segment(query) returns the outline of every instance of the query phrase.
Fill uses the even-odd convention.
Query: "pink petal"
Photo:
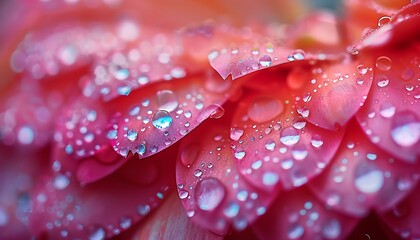
[[[110,129],[107,136],[110,139],[115,151],[125,157],[130,151],[137,154],[142,158],[152,155],[168,147],[182,138],[207,118],[216,116],[221,109],[219,105],[224,103],[236,89],[238,85],[228,81],[224,81],[213,73],[208,73],[208,75],[202,74],[177,81],[171,81],[156,85],[152,85],[145,87],[125,98],[116,99],[112,104],[112,108],[118,111],[112,120],[113,124]]]
[[[339,214],[328,208],[321,202],[309,191],[305,187],[288,192],[283,192],[278,198],[275,203],[263,217],[261,217],[253,227],[254,231],[260,239],[339,239],[344,239],[350,233],[357,223],[358,219]]]
[[[420,230],[418,226],[420,226],[420,209],[419,205],[420,193],[420,185],[418,185],[412,192],[409,196],[396,206],[395,206],[389,211],[381,215],[382,218],[385,222],[395,233],[399,234],[401,238],[406,239],[414,239],[420,237]]]
[[[260,94],[248,94],[241,101],[233,119],[230,136],[236,162],[241,174],[256,187],[271,192],[278,187],[279,183],[287,190],[302,185],[320,173],[330,161],[338,148],[344,133],[344,129],[336,132],[317,127],[308,122],[301,116],[307,113],[296,106],[299,92],[289,88],[285,83],[280,83],[274,88],[276,93],[268,92]]]
[[[157,207],[168,191],[173,176],[174,162],[170,161],[176,149],[170,150],[156,158],[141,161],[135,160],[130,161],[113,174],[99,181],[81,187],[70,172],[59,173],[60,165],[55,165],[54,172],[42,177],[34,193],[33,210],[30,214],[29,219],[30,226],[33,232],[38,235],[44,232],[51,240],[65,237],[86,239],[95,237],[108,238],[118,234],[142,219],[153,209]],[[140,169],[142,174],[139,174]]]
[[[21,86],[17,86],[9,91],[9,94],[1,97],[0,104],[0,142],[6,145],[17,145],[24,146],[27,148],[37,148],[42,147],[49,143],[51,137],[53,132],[51,127],[57,105],[53,103],[55,95],[52,93],[47,93],[41,90],[38,85],[25,82]]]
[[[137,232],[132,239],[197,239],[210,240],[223,239],[223,237],[215,234],[198,226],[192,222],[187,216],[181,203],[176,194],[171,194],[165,202],[157,209],[155,213],[142,224],[139,227]]]
[[[383,212],[389,209],[406,196],[415,185],[417,181],[415,176],[419,169],[409,164],[403,163],[397,160],[390,155],[378,148],[368,140],[361,130],[357,123],[353,121],[349,126],[341,146],[330,165],[321,176],[313,181],[310,186],[314,193],[316,195],[331,208],[356,216],[365,216],[372,209],[378,212]]]
[[[13,149],[2,146],[1,145],[0,150],[1,159],[0,157],[0,239],[16,240],[25,239],[30,239],[31,235],[28,229],[28,214],[31,210],[31,191],[35,184],[36,179],[40,172],[41,167],[46,164],[46,160],[48,155],[46,151],[22,151],[22,149],[17,151]]]
[[[340,63],[328,65],[315,66],[311,69],[312,74],[304,86],[302,100],[298,103],[298,107],[309,110],[307,120],[317,126],[333,130],[346,124],[360,108],[365,101],[371,87],[372,79],[372,72],[369,64],[350,62],[347,58]],[[305,69],[300,71],[309,71]]]
[[[177,182],[179,198],[181,199],[188,216],[201,226],[205,228],[220,234],[226,234],[227,230],[232,226],[237,230],[243,230],[257,218],[265,212],[267,207],[275,197],[275,194],[268,194],[260,191],[251,185],[241,176],[237,170],[231,153],[229,139],[229,131],[226,127],[229,122],[223,119],[216,122],[208,122],[192,133],[182,141],[181,150],[178,157],[177,168]]]
[[[407,162],[416,162],[420,155],[420,115],[419,111],[420,107],[420,79],[419,62],[419,50],[409,48],[395,52],[383,52],[383,55],[379,56],[376,61],[375,77],[371,92],[365,105],[357,114],[357,119],[370,140],[385,151]]]

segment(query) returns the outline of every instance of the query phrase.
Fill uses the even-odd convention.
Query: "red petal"
[[[316,66],[311,69],[313,75],[307,77],[313,80],[308,79],[302,90],[304,94],[301,101],[298,103],[298,107],[309,110],[307,120],[319,127],[335,130],[338,126],[344,126],[362,106],[370,89],[372,81],[372,72],[368,64],[363,64],[354,62],[350,62],[346,58],[343,62],[335,64]],[[310,71],[306,69],[302,71]]]
[[[327,207],[321,202],[309,191],[305,187],[288,192],[285,192],[281,194],[275,203],[263,217],[261,217],[253,227],[256,234],[260,239],[344,239],[352,230],[357,223],[358,219],[339,214],[333,211]]]
[[[165,196],[173,177],[173,162],[169,161],[176,152],[168,149],[165,154],[142,161],[134,160],[130,161],[112,175],[94,183],[84,186],[80,186],[74,177],[69,172],[61,173],[56,172],[43,177],[35,191],[32,211],[29,217],[30,227],[37,234],[46,233],[50,239],[57,239],[65,237],[76,238],[110,237],[118,234],[140,220],[159,204]],[[59,166],[55,165],[55,171],[59,171]],[[139,168],[142,174],[139,175]]]
[[[156,211],[156,212],[141,225],[140,224],[139,229],[133,238],[133,240],[138,239],[138,240],[145,239],[201,239],[206,240],[219,239],[223,239],[223,237],[217,235],[194,224],[187,216],[176,194],[171,194],[168,198]]]
[[[409,162],[413,162],[417,161],[420,155],[420,82],[419,60],[418,56],[420,52],[419,50],[409,48],[395,52],[384,52],[376,61],[376,69],[375,77],[371,92],[365,105],[357,115],[357,119],[371,141],[384,150],[405,161]]]
[[[40,172],[40,168],[46,163],[47,156],[46,152],[22,151],[22,149],[15,151],[12,149],[1,146],[0,151],[1,158],[0,159],[0,239],[16,240],[25,239],[30,239],[32,234],[28,231],[27,220],[28,214],[31,210],[31,191],[35,184],[36,179]]]
[[[113,119],[114,124],[108,133],[108,137],[111,141],[114,148],[121,156],[126,156],[130,151],[137,154],[142,158],[156,153],[166,148],[179,140],[206,119],[216,114],[221,110],[219,105],[224,103],[227,99],[236,89],[235,85],[228,81],[225,81],[212,73],[209,75],[198,75],[176,81],[172,81],[146,87],[132,94],[128,98],[118,99],[112,103],[112,109],[120,110]]]
[[[179,197],[180,197],[189,217],[203,227],[221,234],[225,234],[232,224],[236,230],[242,230],[250,224],[259,216],[264,213],[267,207],[274,198],[276,194],[269,194],[259,191],[247,182],[238,172],[235,165],[230,148],[229,140],[228,121],[209,122],[190,134],[187,138],[183,140],[177,164],[177,180]],[[209,131],[202,131],[206,129],[212,129]]]
[[[296,107],[297,92],[290,88],[284,83],[278,83],[275,93],[251,94],[242,99],[236,112],[233,120],[231,132],[231,140],[236,162],[243,176],[260,189],[271,191],[278,186],[278,181],[287,189],[302,185],[321,172],[331,159],[336,151],[344,134],[344,129],[336,132],[317,127],[306,121],[299,113],[306,114]]]
[[[420,228],[419,230],[420,222],[420,209],[419,205],[420,195],[420,185],[418,185],[407,198],[400,203],[391,210],[386,213],[382,215],[382,218],[389,227],[395,232],[405,239],[417,239],[420,235]]]
[[[371,143],[365,136],[356,122],[353,122],[348,126],[346,135],[340,148],[334,158],[331,164],[320,177],[314,180],[310,185],[315,195],[332,208],[342,211],[355,216],[365,216],[372,209],[381,212],[388,210],[410,192],[416,182],[415,172],[419,170],[411,165],[399,162],[389,155]]]

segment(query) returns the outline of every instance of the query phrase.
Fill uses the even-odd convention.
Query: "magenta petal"
[[[207,76],[200,75],[178,80],[150,86],[141,89],[127,98],[118,99],[111,104],[115,104],[115,109],[120,110],[112,120],[113,124],[107,134],[116,152],[125,157],[131,152],[137,154],[142,158],[152,155],[168,147],[182,138],[207,118],[217,117],[220,111],[223,111],[219,105],[225,102],[235,89],[232,83],[225,81],[212,73]]]
[[[416,162],[420,156],[420,83],[419,58],[420,50],[413,48],[408,48],[394,53],[386,52],[376,60],[376,65],[374,82],[369,96],[364,107],[357,114],[357,119],[370,140],[385,151],[407,162]]]
[[[396,206],[386,213],[381,215],[383,220],[392,230],[398,234],[404,239],[415,239],[420,237],[420,228],[419,230],[420,222],[420,209],[419,205],[420,195],[420,185],[418,185],[412,192],[409,196]]]
[[[168,198],[156,211],[151,217],[145,220],[144,224],[140,225],[138,232],[135,235],[134,239],[191,239],[214,240],[222,240],[224,238],[198,226],[195,224],[188,218],[180,201],[176,194],[171,194]]]
[[[232,226],[239,231],[245,228],[266,211],[266,208],[275,197],[275,194],[268,194],[260,191],[248,183],[238,172],[235,165],[230,148],[229,135],[228,129],[223,129],[220,124],[220,120],[216,120],[219,122],[209,122],[190,134],[188,137],[183,140],[177,164],[177,182],[179,198],[181,199],[188,216],[201,226],[205,228],[220,234],[226,234],[227,230]],[[209,132],[205,129],[211,129]]]
[[[336,132],[317,127],[306,121],[300,114],[295,102],[296,98],[286,84],[277,86],[275,95],[270,93],[258,94],[250,94],[241,101],[233,119],[230,138],[236,164],[245,178],[260,189],[271,192],[281,184],[284,188],[289,189],[300,186],[304,184],[322,171],[328,164],[338,148],[344,133],[344,129]]]
[[[405,163],[400,162],[382,150],[378,148],[369,141],[363,133],[357,123],[353,121],[348,127],[348,130],[341,146],[330,165],[321,176],[309,184],[315,195],[332,208],[352,215],[361,217],[367,215],[372,208],[380,213],[385,211],[391,208],[409,193],[411,189],[415,186],[417,181],[416,174],[418,167]]]
[[[170,161],[176,149],[172,149],[156,157],[141,161],[134,159],[126,163],[122,168],[105,178],[85,186],[80,186],[78,182],[69,172],[61,173],[57,172],[43,176],[35,190],[33,204],[33,210],[30,214],[29,221],[32,231],[37,235],[43,233],[52,239],[58,239],[64,237],[86,239],[90,237],[113,237],[145,217],[152,209],[156,208],[165,196],[173,177],[173,161]],[[58,171],[59,166],[55,165],[54,171]],[[139,169],[144,170],[144,174],[139,174]]]
[[[313,194],[304,187],[288,192],[284,192],[279,196],[274,204],[265,215],[260,218],[253,227],[255,233],[261,239],[300,239],[304,240],[323,239],[344,239],[352,230],[356,226],[358,219],[339,214],[328,208],[313,195]]]

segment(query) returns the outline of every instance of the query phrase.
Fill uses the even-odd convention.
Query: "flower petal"
[[[306,83],[303,88],[304,95],[298,105],[299,108],[309,110],[307,118],[309,122],[321,127],[333,130],[340,126],[344,126],[354,115],[358,111],[365,101],[371,87],[372,79],[372,72],[369,64],[358,62],[350,62],[347,58],[343,62],[328,65],[314,66],[311,70],[313,75],[307,77],[313,80],[307,79]]]
[[[376,61],[376,65],[374,82],[372,88],[365,105],[357,114],[357,119],[370,140],[385,151],[407,162],[416,162],[420,156],[420,114],[418,110],[420,107],[420,74],[419,66],[420,60],[419,56],[420,50],[409,48],[395,52],[382,52],[383,55],[379,56]]]
[[[233,119],[230,137],[236,163],[242,175],[255,186],[266,191],[272,192],[280,183],[284,188],[289,189],[303,185],[309,180],[320,173],[329,162],[338,148],[344,133],[343,128],[336,132],[317,127],[306,121],[302,115],[306,116],[306,110],[297,107],[296,96],[299,92],[289,88],[284,82],[272,87],[270,91],[259,94],[249,93],[241,100]]]
[[[173,177],[173,164],[172,157],[177,151],[173,148],[158,156],[142,161],[133,160],[128,162],[120,169],[104,179],[84,186],[79,185],[74,176],[70,172],[60,173],[60,165],[54,165],[53,172],[41,177],[38,185],[34,192],[33,210],[29,217],[30,228],[37,235],[44,233],[50,238],[55,239],[66,237],[73,238],[98,238],[111,237],[118,234],[140,220],[159,204],[165,196]],[[138,175],[141,168],[142,174]]]
[[[420,193],[420,185],[418,185],[406,199],[405,199],[396,206],[386,213],[381,215],[384,222],[398,234],[404,239],[409,238],[414,239],[420,237],[420,230],[418,227],[420,224],[420,209],[419,205]]]
[[[144,223],[140,225],[138,230],[132,239],[192,239],[215,240],[217,239],[222,240],[223,237],[215,234],[196,225],[188,218],[180,201],[176,194],[171,194],[168,198]]]
[[[215,122],[209,121],[192,133],[182,141],[181,150],[178,157],[177,168],[177,183],[179,196],[189,217],[201,226],[217,233],[222,234],[226,234],[227,230],[232,226],[238,230],[243,230],[259,216],[264,213],[267,207],[276,195],[261,192],[246,181],[238,172],[234,163],[231,151],[228,137],[229,133],[228,129],[224,128],[229,122],[222,119]],[[202,131],[206,129],[211,129],[211,131]]]
[[[48,155],[47,151],[22,151],[0,146],[0,226],[0,239],[20,240],[21,239],[30,239],[31,235],[28,229],[28,214],[31,210],[31,191],[35,185],[36,179],[40,172],[40,169],[46,164],[45,160]]]
[[[315,179],[309,184],[315,195],[332,208],[356,216],[364,216],[369,213],[370,209],[374,209],[378,212],[383,212],[389,209],[409,193],[416,183],[416,172],[419,169],[409,164],[400,162],[371,143],[363,133],[357,123],[354,120],[350,125],[342,143],[331,164],[320,177]]]
[[[110,140],[116,152],[125,157],[130,151],[138,154],[140,159],[156,153],[166,148],[179,140],[206,119],[217,113],[221,109],[219,104],[223,104],[237,88],[238,84],[223,80],[211,72],[205,74],[201,74],[182,79],[175,82],[171,81],[160,84],[148,86],[139,90],[126,98],[117,99],[113,103],[112,108],[118,111],[112,121],[114,123],[111,127],[107,135]]]
[[[253,227],[255,233],[261,239],[344,239],[350,233],[357,223],[358,219],[339,214],[328,208],[313,195],[307,188],[303,187],[289,192],[284,192],[279,196],[274,204],[265,215],[260,218]]]

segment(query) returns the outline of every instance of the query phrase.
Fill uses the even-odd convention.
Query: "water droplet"
[[[218,207],[219,205],[225,197],[226,191],[224,185],[218,179],[210,177],[211,178],[204,178],[197,184],[195,188],[195,192],[194,196],[198,206],[202,210],[207,211],[211,211]]]
[[[137,138],[138,134],[135,130],[131,129],[127,132],[127,139],[129,139],[131,141],[135,141]]]
[[[414,71],[410,68],[406,68],[402,71],[401,76],[401,78],[406,81],[410,80],[414,75]]]
[[[252,169],[256,170],[260,168],[262,165],[262,161],[260,160],[256,160],[258,161],[253,162],[251,166],[252,168]]]
[[[9,220],[9,214],[8,214],[6,209],[2,207],[0,207],[0,227],[6,226],[8,224]]]
[[[390,17],[386,16],[382,16],[378,21],[378,27],[382,27],[386,24],[390,23],[391,19]]]
[[[361,192],[366,193],[374,193],[380,190],[382,187],[384,183],[384,177],[383,172],[378,169],[373,165],[361,164],[359,164],[355,171],[355,185],[357,189]]]
[[[395,115],[392,120],[392,124],[391,137],[396,144],[403,147],[410,147],[415,145],[419,141],[420,137],[420,122],[417,117],[413,112],[409,111],[403,111],[405,112],[400,112]]]
[[[380,108],[380,115],[385,118],[390,118],[395,115],[396,109],[396,108],[393,104],[386,102],[387,103],[383,103]]]
[[[275,141],[271,139],[267,140],[265,144],[265,148],[270,151],[274,151],[274,149],[276,145]]]
[[[246,201],[246,200],[248,196],[248,192],[246,190],[242,190],[238,192],[236,197],[237,197],[238,200],[243,202]]]
[[[184,190],[180,190],[179,193],[179,197],[181,200],[185,199],[189,196],[189,192]]]
[[[284,129],[283,129],[281,133],[280,141],[284,144],[288,146],[294,145],[295,144],[299,141],[300,137],[298,132],[295,128],[289,127]]]
[[[324,143],[320,135],[313,135],[311,141],[311,145],[316,148],[320,148]]]
[[[111,68],[111,72],[114,77],[119,80],[124,80],[128,78],[130,74],[129,69],[119,66],[113,66],[115,67]]]
[[[306,123],[305,119],[301,118],[296,118],[298,119],[295,119],[293,123],[293,127],[299,130],[303,129],[306,125]]]
[[[330,219],[328,222],[327,221],[323,227],[322,233],[323,237],[327,238],[328,239],[334,239],[338,238],[341,234],[341,226],[339,221],[335,219]]]
[[[242,136],[244,132],[244,130],[237,128],[231,128],[230,134],[230,138],[234,141],[238,141]]]
[[[279,177],[277,173],[273,172],[267,172],[263,174],[262,181],[264,185],[271,186],[275,185],[279,181]]]
[[[286,159],[281,162],[281,167],[285,170],[291,169],[293,167],[294,163],[292,159]]]
[[[310,111],[307,107],[304,107],[297,109],[297,113],[301,115],[303,118],[307,118],[309,116],[310,112]]]
[[[385,56],[380,56],[382,57],[378,57],[376,61],[376,66],[379,70],[383,71],[387,71],[391,69],[392,62],[391,59]]]
[[[239,212],[240,208],[238,204],[232,202],[232,203],[229,204],[224,210],[224,215],[229,218],[233,218],[237,216]]]
[[[117,26],[117,33],[118,37],[125,41],[134,41],[139,36],[140,32],[139,26],[135,22],[127,19],[123,21]]]
[[[377,85],[382,88],[382,87],[386,87],[389,83],[389,80],[387,76],[383,75],[379,75],[377,78]]]
[[[211,52],[208,54],[208,59],[209,61],[213,61],[215,59],[219,56],[219,51],[215,50]]]
[[[168,111],[163,110],[159,110],[153,115],[152,122],[153,126],[158,129],[165,129],[169,128],[172,124],[173,120],[171,116]]]
[[[365,75],[368,71],[368,67],[367,67],[363,65],[358,65],[357,68],[358,72],[362,75]]]
[[[89,236],[89,240],[104,240],[106,236],[106,233],[104,229],[102,228],[98,228]]]
[[[17,134],[17,138],[20,143],[23,144],[27,145],[32,143],[35,137],[35,135],[34,131],[31,127],[27,126],[24,126],[20,128]]]
[[[151,209],[149,205],[139,205],[137,208],[137,212],[142,216],[144,216],[148,214],[148,212],[149,214]]]
[[[176,67],[172,69],[171,68],[170,75],[174,78],[182,78],[186,76],[186,72],[184,68],[180,67]]]
[[[265,122],[271,120],[278,115],[283,112],[284,107],[282,103],[279,101],[275,99],[271,98],[260,98],[258,99],[257,99],[252,103],[248,109],[248,115],[250,118],[252,120],[259,123]]]
[[[125,86],[119,86],[117,89],[117,93],[120,95],[124,96],[128,96],[131,92],[131,87],[129,86],[123,85]]]
[[[198,169],[194,170],[194,171],[193,175],[194,173],[194,177],[201,177],[203,175],[203,171],[200,170],[202,169]]]
[[[146,151],[146,147],[145,144],[138,144],[135,149],[135,152],[141,156],[142,156],[144,155]]]
[[[244,158],[246,154],[247,153],[243,150],[238,150],[236,151],[235,151],[234,155],[236,159],[240,160]]]
[[[301,160],[305,159],[308,155],[308,151],[302,147],[297,147],[299,148],[294,148],[291,153],[292,153],[293,158],[296,160]]]
[[[159,107],[159,110],[161,110],[169,112],[174,111],[178,106],[178,99],[176,95],[170,90],[163,90],[157,92],[157,99]]]
[[[288,238],[291,239],[298,239],[302,237],[304,233],[304,228],[302,226],[298,225],[295,225],[289,230],[288,234]]]
[[[131,227],[132,223],[132,219],[128,217],[122,217],[120,220],[120,227],[123,229],[127,229]]]
[[[224,107],[223,109],[220,105],[216,104],[211,104],[213,105],[210,105],[207,109],[211,111],[211,113],[209,117],[210,118],[214,119],[218,119],[222,117],[223,116],[225,112]]]
[[[70,184],[70,180],[67,176],[60,174],[54,178],[54,183],[53,183],[55,188],[59,190],[63,190],[64,189]]]
[[[271,57],[267,55],[262,55],[264,56],[261,56],[259,60],[259,64],[264,67],[268,67],[271,66],[272,62],[272,61]]]
[[[137,78],[137,82],[141,85],[144,85],[150,82],[150,78],[149,77],[145,75],[142,75]]]
[[[114,130],[110,130],[107,134],[107,138],[110,140],[118,139],[117,138],[118,134],[117,130],[113,129]]]
[[[408,177],[402,177],[397,180],[397,186],[398,190],[402,191],[406,191],[412,188],[413,187],[413,183],[415,183]]]
[[[189,167],[195,162],[199,154],[200,147],[196,144],[191,144],[184,149],[182,150],[180,158],[181,158],[181,162],[182,162],[184,166]]]

